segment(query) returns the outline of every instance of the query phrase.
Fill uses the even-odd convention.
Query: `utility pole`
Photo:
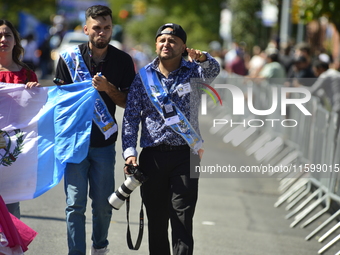
[[[281,18],[280,21],[280,42],[283,43],[288,43],[290,35],[290,12],[291,0],[282,0]]]

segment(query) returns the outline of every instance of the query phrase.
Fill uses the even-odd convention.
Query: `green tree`
[[[340,17],[339,13],[340,7],[340,1],[338,0],[306,0],[301,3],[304,11],[303,19],[307,22],[317,19],[324,16],[327,17],[330,22],[334,24],[338,31],[339,33],[340,31]]]
[[[34,16],[43,23],[50,24],[50,16],[56,13],[56,0],[28,0],[30,1],[24,0],[2,0],[0,3],[0,7],[1,15],[3,19],[7,19],[13,23],[17,27],[19,24],[19,18],[18,14],[21,10]]]
[[[114,23],[122,24],[125,30],[125,34],[134,39],[135,43],[147,43],[152,45],[154,42],[154,36],[156,31],[161,24],[168,22],[173,22],[181,24],[188,33],[188,46],[198,48],[206,49],[208,43],[212,40],[219,40],[219,32],[220,6],[226,0],[214,0],[208,1],[200,0],[196,1],[168,0],[144,0],[146,7],[146,13],[140,16],[133,16],[133,4],[135,0],[107,0],[113,11]],[[2,0],[0,3],[0,9],[2,14],[2,18],[10,20],[17,28],[19,24],[18,12],[24,11],[34,16],[43,23],[51,24],[51,17],[56,14],[56,0]],[[119,13],[123,8],[129,12],[129,18],[125,20],[119,19]]]
[[[221,4],[225,2],[225,0],[212,0],[208,1],[202,0],[189,0],[185,1],[181,0],[144,0],[146,11],[141,15],[133,15],[133,2],[137,0],[124,1],[120,0],[120,6],[112,0],[110,0],[111,5],[116,10],[117,14],[121,8],[127,9],[130,13],[130,19],[122,21],[117,20],[125,27],[125,34],[135,43],[145,43],[153,47],[155,34],[159,26],[168,22],[179,23],[186,31],[188,36],[187,47],[198,48],[207,50],[209,42],[213,40],[220,40],[219,33],[219,27]]]
[[[261,20],[255,14],[261,11],[262,5],[262,0],[229,0],[229,9],[233,12],[232,29],[232,36],[234,41],[238,42],[245,42],[248,46],[249,50],[254,44],[259,44],[263,47],[266,45],[261,45],[261,31],[265,29],[262,27]]]

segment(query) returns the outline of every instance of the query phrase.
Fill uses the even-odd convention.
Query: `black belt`
[[[172,151],[187,150],[191,148],[187,145],[174,146],[163,144],[153,147],[148,147],[144,148],[145,150],[162,151]]]

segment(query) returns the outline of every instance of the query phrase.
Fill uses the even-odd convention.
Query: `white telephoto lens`
[[[132,176],[128,176],[126,180],[125,179],[124,184],[129,190],[133,191],[136,188],[142,184],[136,179],[135,178],[135,177],[131,175]]]
[[[134,189],[141,185],[141,184],[138,180],[133,177],[135,176],[128,176],[126,180],[124,182],[118,189],[117,191],[113,193],[109,196],[108,201],[114,209],[119,210],[120,208],[124,203],[127,197],[129,197],[129,196]]]
[[[122,205],[124,204],[125,200],[122,200],[118,198],[115,192],[113,193],[112,193],[108,199],[109,202],[114,209],[119,210]]]

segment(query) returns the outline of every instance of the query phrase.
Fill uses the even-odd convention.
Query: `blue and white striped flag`
[[[91,85],[91,81],[47,88],[39,88],[25,89],[23,84],[0,84],[0,193],[6,204],[34,198],[39,196],[58,184],[63,175],[66,162],[79,163],[86,157],[89,145],[95,99],[98,93]]]

